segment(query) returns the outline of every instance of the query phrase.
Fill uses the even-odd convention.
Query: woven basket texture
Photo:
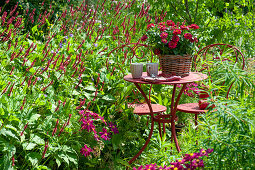
[[[191,55],[182,55],[184,56],[178,55],[160,55],[159,58],[160,63],[162,71],[162,74],[169,75],[174,75],[183,77],[188,76],[191,70],[192,60],[192,59]]]

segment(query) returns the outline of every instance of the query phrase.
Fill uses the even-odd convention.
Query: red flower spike
[[[46,152],[48,148],[48,143],[49,143],[47,139],[47,143],[45,140],[45,146],[42,156],[42,160],[45,156]]]

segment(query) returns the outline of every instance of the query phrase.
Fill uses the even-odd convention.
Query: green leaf
[[[131,168],[130,164],[129,163],[125,161],[120,159],[116,159],[116,163],[117,162],[121,164]]]
[[[5,113],[3,108],[2,107],[2,103],[0,106],[0,115],[4,115]]]
[[[15,135],[11,130],[8,130],[4,128],[3,127],[0,131],[0,134],[6,136],[7,137],[11,137],[17,139],[15,140],[19,140],[17,136],[16,137],[16,133]]]
[[[59,168],[61,164],[61,161],[57,158],[56,157],[56,162],[58,166]]]
[[[22,144],[23,149],[26,150],[31,150],[37,145],[34,143],[28,143],[26,142]]]
[[[59,155],[60,159],[61,157],[69,166],[69,160],[67,156],[68,155],[66,155],[62,153],[60,154]]]
[[[29,152],[27,155],[28,159],[32,164],[34,167],[36,165],[41,158],[41,155],[39,153],[35,152]]]
[[[35,121],[42,115],[38,114],[35,114],[31,116],[29,121],[30,123]]]
[[[30,139],[32,139],[30,141],[35,143],[39,145],[44,145],[45,141],[40,137],[34,134],[32,134]]]
[[[116,101],[116,99],[111,95],[106,95],[105,97],[104,95],[102,99],[108,101]]]
[[[87,86],[85,89],[85,90],[92,91],[96,91],[96,88],[95,87],[90,85],[91,86]]]
[[[32,33],[34,34],[38,29],[37,30],[37,25],[35,25],[32,29]]]
[[[76,154],[70,154],[69,152],[68,156],[68,160],[69,158],[70,162],[74,163],[74,164],[78,169],[78,164],[77,159],[78,161]]]
[[[73,90],[72,95],[80,95],[80,94],[77,90]]]

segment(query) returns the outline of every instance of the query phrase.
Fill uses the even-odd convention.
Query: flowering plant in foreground
[[[109,123],[106,122],[104,118],[104,117],[99,116],[98,114],[93,112],[89,110],[82,110],[78,113],[82,116],[80,120],[82,124],[81,123],[81,128],[82,130],[86,130],[88,132],[92,132],[95,140],[97,143],[101,143],[102,138],[104,141],[112,139],[111,138],[112,132],[115,134],[119,133],[117,126],[111,122]],[[90,155],[91,152],[94,153],[94,150],[87,145],[85,144],[83,148],[80,149],[80,153],[86,157]],[[97,126],[98,128],[99,123],[103,123],[103,125],[102,132],[98,132],[97,129],[101,129],[99,128],[96,129]],[[95,147],[95,151],[96,149],[98,147]],[[98,134],[99,133],[99,136]]]
[[[167,22],[161,22],[157,24],[150,23],[147,27],[146,34],[141,37],[141,41],[145,42],[146,41],[147,42],[149,46],[151,46],[154,51],[155,54],[158,55],[162,54],[165,55],[176,55],[191,54],[194,47],[194,44],[198,42],[197,35],[196,37],[195,30],[200,28],[199,27],[199,26],[195,24],[187,25],[186,26],[184,21],[181,25],[179,22],[175,24],[172,20],[167,20]]]
[[[171,164],[170,166],[166,166],[166,164],[164,167],[160,166],[157,166],[155,162],[155,164],[141,165],[140,167],[136,168],[134,166],[133,170],[192,170],[198,168],[202,168],[204,167],[204,163],[201,157],[206,156],[208,156],[208,154],[213,152],[213,149],[209,149],[205,150],[204,149],[200,149],[200,152],[196,153],[186,154],[185,155],[183,159],[179,159],[174,162],[170,163]]]

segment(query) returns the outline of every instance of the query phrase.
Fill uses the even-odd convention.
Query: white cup
[[[131,74],[132,72],[132,77],[135,78],[141,78],[142,77],[143,69],[143,64],[141,63],[131,63],[130,68]]]
[[[147,63],[146,66],[147,76],[153,77],[156,76],[154,77],[158,76],[158,63]]]

